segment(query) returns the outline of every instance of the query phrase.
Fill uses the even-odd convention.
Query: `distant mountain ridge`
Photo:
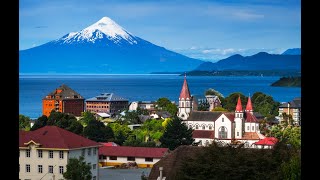
[[[19,51],[19,73],[93,73],[100,74],[115,73],[113,74],[121,73],[125,74],[134,73],[169,72],[182,72],[189,71],[200,65],[203,61],[187,57],[151,43],[136,36],[134,36],[108,17],[104,17],[90,26],[80,31],[68,33],[59,39],[52,41],[37,47]]]
[[[283,55],[301,55],[301,48],[290,48],[292,49],[288,49],[281,54]]]
[[[238,54],[226,58],[214,63],[210,62],[205,62],[198,66],[194,71],[214,71],[235,70],[285,70],[294,70],[301,71],[301,55],[285,55],[273,54],[269,54],[265,52],[260,52],[256,54],[251,56],[242,56]]]

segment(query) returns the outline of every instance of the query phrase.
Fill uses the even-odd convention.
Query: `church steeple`
[[[179,99],[183,99],[182,98],[186,99],[190,99],[191,97],[187,82],[186,78],[186,74],[185,73],[183,85],[180,93]]]
[[[248,98],[248,101],[246,106],[246,110],[244,111],[249,112],[250,112],[252,115],[253,111],[250,95]]]
[[[243,112],[242,106],[241,102],[240,95],[239,95],[237,103],[235,112]]]
[[[178,115],[181,119],[186,120],[189,116],[192,110],[192,97],[189,90],[188,85],[186,78],[186,74],[185,73],[183,85],[180,93],[179,100],[179,108]]]

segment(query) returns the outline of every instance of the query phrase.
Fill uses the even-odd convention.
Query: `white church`
[[[203,111],[199,111],[193,110],[192,99],[188,86],[187,81],[185,76],[182,88],[179,99],[179,106],[178,117],[182,119],[185,124],[190,128],[194,129],[193,133],[193,137],[197,143],[201,146],[206,146],[212,143],[213,141],[231,144],[232,143],[244,143],[244,146],[250,148],[257,148],[255,143],[265,138],[265,136],[260,133],[259,127],[259,123],[257,119],[253,114],[253,110],[251,100],[249,96],[245,111],[242,107],[240,96],[239,97],[236,106],[235,112],[221,112]]]

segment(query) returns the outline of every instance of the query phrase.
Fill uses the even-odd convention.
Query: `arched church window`
[[[205,130],[205,125],[202,125],[202,130]]]
[[[197,124],[196,127],[197,130],[199,128]]]
[[[218,137],[222,139],[226,139],[227,137],[227,128],[223,126],[219,128],[218,133]]]
[[[224,118],[222,118],[222,122],[224,122]]]
[[[239,114],[237,114],[236,117],[239,117]]]
[[[186,107],[189,107],[189,102],[187,101],[186,103]]]
[[[189,129],[192,129],[192,125],[189,125]]]
[[[210,124],[209,126],[209,130],[212,130],[212,126]]]
[[[184,102],[180,103],[182,104],[182,107],[184,107]]]
[[[254,131],[254,126],[252,126],[252,131]]]

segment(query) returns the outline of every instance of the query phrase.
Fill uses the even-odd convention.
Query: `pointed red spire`
[[[179,99],[180,97],[180,99],[183,98],[185,99],[189,98],[190,99],[191,97],[190,93],[186,79],[186,73],[184,77],[184,81],[181,91]]]
[[[239,95],[236,108],[236,112],[242,112],[243,111],[240,97]]]
[[[250,96],[249,95],[248,100],[246,107],[246,111],[252,112],[253,110]]]

